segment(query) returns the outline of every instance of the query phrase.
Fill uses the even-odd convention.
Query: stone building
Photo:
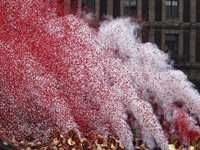
[[[162,51],[168,52],[175,63],[174,66],[184,71],[188,75],[189,79],[194,80],[200,84],[200,0],[66,0],[73,2],[77,1],[78,12],[81,12],[82,6],[86,7],[86,12],[94,14],[95,20],[92,24],[98,24],[99,21],[105,19],[105,15],[109,15],[115,18],[121,16],[130,16],[134,18],[141,18],[140,23],[142,27],[142,31],[141,34],[143,42],[149,41],[158,45]]]

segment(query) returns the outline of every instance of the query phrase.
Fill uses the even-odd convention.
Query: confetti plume
[[[132,115],[132,121],[138,122],[145,143],[151,150],[157,146],[164,150],[168,149],[168,136],[172,133],[179,132],[186,145],[191,143],[191,141],[200,136],[199,122],[200,118],[200,95],[194,87],[188,80],[186,75],[182,72],[173,68],[167,55],[155,45],[151,43],[142,43],[137,34],[138,26],[129,18],[108,19],[101,23],[98,31],[89,27],[88,23],[84,19],[85,17],[81,18],[68,10],[74,11],[73,5],[61,3],[36,0],[8,0],[0,2],[0,87],[0,138],[10,141],[14,138],[19,141],[24,141],[33,142],[41,141],[45,143],[50,137],[51,130],[57,129],[63,134],[70,130],[75,130],[80,137],[86,137],[90,139],[97,132],[104,136],[115,135],[122,143],[127,150],[134,150],[133,142],[134,138],[127,112]]]

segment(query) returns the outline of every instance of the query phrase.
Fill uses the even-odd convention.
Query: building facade
[[[98,24],[99,20],[104,20],[107,15],[114,18],[122,16],[131,16],[136,20],[140,20],[140,24],[142,27],[141,37],[143,42],[151,42],[157,44],[160,48],[162,50],[170,54],[171,57],[175,62],[174,66],[184,71],[188,75],[189,79],[194,80],[200,81],[200,0],[66,0],[71,2],[77,1],[77,11],[80,13],[84,6],[88,13],[93,13],[95,20],[94,18],[93,25]]]

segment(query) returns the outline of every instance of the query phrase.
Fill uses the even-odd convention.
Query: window
[[[113,0],[113,18],[119,17],[120,15],[120,0]]]
[[[162,38],[162,34],[161,30],[156,30],[155,33],[155,43],[161,50],[161,38],[162,40],[161,36]]]
[[[78,0],[71,0],[71,5],[70,3],[71,8],[71,12],[72,14],[76,14],[77,13],[78,5]]]
[[[124,15],[130,16],[134,15],[132,16],[137,16],[137,0],[124,0]]]
[[[83,2],[82,6],[85,10],[86,8],[86,13],[90,13],[95,14],[95,0],[83,0]]]
[[[100,20],[104,20],[106,15],[107,15],[107,0],[100,0]]]
[[[199,22],[200,22],[200,0],[197,0],[196,3],[196,21]]]
[[[145,43],[149,41],[149,30],[147,29],[142,29],[142,43]]]
[[[190,0],[184,0],[183,3],[183,21],[185,22],[189,22],[190,20]]]
[[[165,52],[169,53],[169,54],[171,58],[172,59],[176,62],[174,63],[178,63],[178,34],[166,34],[165,37]]]
[[[144,21],[148,21],[149,13],[149,0],[142,0],[142,20]]]
[[[190,32],[189,31],[185,31],[183,35],[183,63],[188,62],[189,62],[189,54],[190,40]]]
[[[155,21],[161,21],[162,19],[162,0],[155,0]]]
[[[200,41],[199,43],[200,39],[200,31],[197,31],[196,36],[196,62],[200,62]]]
[[[178,0],[166,0],[166,17],[178,17]]]

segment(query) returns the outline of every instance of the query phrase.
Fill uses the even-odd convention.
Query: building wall
[[[187,74],[190,79],[200,79],[200,61],[197,61],[196,54],[200,54],[200,49],[197,49],[198,43],[199,41],[195,38],[200,37],[200,22],[196,22],[197,6],[197,0],[178,0],[178,17],[166,17],[166,0],[137,0],[137,18],[142,18],[140,24],[142,25],[143,29],[142,33],[140,33],[143,37],[143,42],[149,41],[157,44],[164,52],[166,49],[166,38],[171,36],[167,35],[177,35],[178,38],[177,43],[178,50],[177,52],[177,56],[175,56],[176,62],[174,66],[182,70]],[[107,4],[107,15],[111,16],[115,13],[114,9],[118,9],[120,16],[124,16],[124,0],[106,0]],[[101,0],[95,0],[95,22],[99,22],[101,18],[100,13],[101,8],[100,7]],[[162,5],[160,7],[156,6],[156,2]],[[182,18],[189,14],[189,16],[184,19]],[[113,5],[120,4],[120,7]],[[155,11],[161,11],[161,14],[160,14]],[[148,16],[145,14],[148,13]],[[160,17],[160,22],[159,20]]]

